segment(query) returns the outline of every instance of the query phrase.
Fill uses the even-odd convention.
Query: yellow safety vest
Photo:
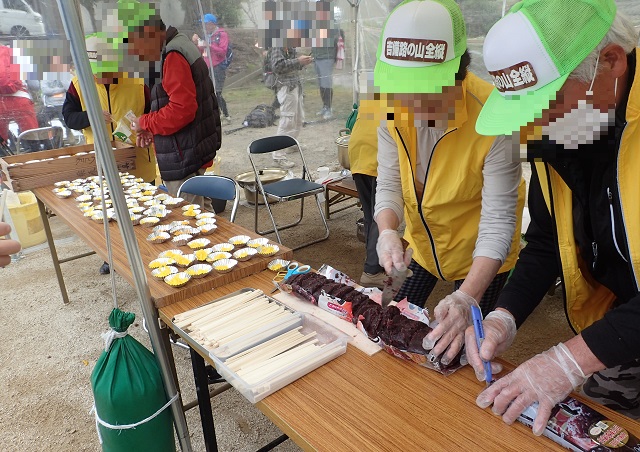
[[[400,120],[388,121],[387,126],[398,147],[406,223],[405,238],[413,249],[415,261],[432,274],[446,281],[465,279],[472,263],[481,215],[484,161],[496,137],[481,136],[475,132],[475,123],[484,103],[493,87],[470,72],[463,83],[463,99],[457,103],[455,121],[436,146],[432,155],[421,205],[421,215],[414,176],[417,164],[417,131],[413,125],[410,112],[402,112]],[[498,273],[506,272],[514,267],[520,248],[521,226],[525,195],[525,184],[523,179],[518,189],[517,220],[510,251]]]
[[[555,222],[558,244],[558,249],[561,262],[567,316],[572,328],[578,333],[603,317],[613,304],[615,296],[609,289],[594,280],[586,267],[586,263],[580,257],[574,235],[572,206],[573,202],[572,192],[559,175],[551,166],[537,161],[536,167],[545,201]],[[638,290],[640,290],[640,104],[640,65],[636,65],[635,82],[630,93],[626,113],[627,124],[622,136],[617,163],[617,179],[620,202],[624,220],[623,224],[629,249],[630,261]],[[640,47],[636,50],[640,55]]]
[[[363,100],[359,106],[357,118],[350,136],[348,149],[350,165],[350,169],[353,174],[362,174],[370,176],[377,177],[378,129],[381,126],[379,114],[381,110],[380,102]]]
[[[145,100],[144,93],[144,79],[125,79],[119,79],[119,83],[110,85],[108,95],[105,85],[95,82],[102,109],[111,112],[114,122],[113,127],[114,131],[118,123],[130,109],[138,117],[144,113]],[[155,152],[150,148],[136,148],[136,169],[130,172],[146,182],[152,182],[156,177],[156,161]],[[72,81],[80,98],[82,109],[86,109],[78,78],[74,77]],[[88,144],[92,144],[94,140],[91,127],[87,127],[82,131]],[[131,139],[135,143],[135,132]],[[114,132],[108,126],[108,133]]]

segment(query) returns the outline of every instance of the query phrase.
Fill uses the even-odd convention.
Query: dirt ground
[[[108,327],[107,317],[113,306],[109,277],[97,275],[101,261],[96,255],[62,265],[71,301],[69,305],[63,305],[48,249],[43,245],[27,250],[23,259],[0,271],[0,324],[4,330],[0,347],[1,365],[0,418],[0,451],[100,451],[93,418],[89,414],[92,404],[90,374],[103,347],[100,336]],[[258,448],[280,435],[279,430],[233,389],[212,400],[220,451],[250,451]],[[324,242],[296,251],[296,259],[317,268],[325,262],[357,278],[361,274],[365,246],[356,239],[356,220],[362,216],[360,210],[354,207],[332,216],[329,222],[331,237]],[[336,73],[335,120],[309,124],[301,132],[299,140],[305,147],[305,156],[312,171],[323,165],[338,170],[337,152],[334,141],[351,109],[350,76]],[[559,295],[546,299],[520,330],[517,340],[505,357],[517,363],[571,336]],[[265,129],[245,129],[223,136],[221,174],[233,177],[250,169],[246,148],[252,139],[276,133],[275,126]],[[271,94],[254,80],[249,86],[231,84],[226,96],[234,122],[224,130],[239,127],[244,116],[258,103],[272,101]],[[123,308],[138,314],[138,319],[128,332],[148,346],[148,339],[141,327],[140,308],[132,288],[116,274],[118,300]],[[86,245],[72,233],[60,218],[52,218],[60,258],[87,251]],[[291,246],[319,232],[319,213],[308,203],[303,225],[283,234],[284,244]],[[174,348],[184,400],[195,398],[189,355],[184,349]],[[308,121],[317,121],[315,113],[320,107],[317,90],[314,86],[312,67],[305,71],[305,105]],[[204,450],[197,409],[186,413],[195,451]],[[236,222],[251,229],[253,225],[253,210],[243,200]],[[449,284],[439,284],[428,302],[431,308],[452,288]],[[276,214],[285,219],[297,213],[297,205],[288,203],[276,207]],[[276,449],[282,451],[299,450],[290,440]]]

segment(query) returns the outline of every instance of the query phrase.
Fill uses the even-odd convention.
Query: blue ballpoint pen
[[[484,339],[484,334],[482,322],[482,314],[480,310],[477,306],[471,306],[472,314],[472,318],[478,351],[480,351],[480,348]],[[492,380],[491,362],[482,360],[484,365],[486,386],[488,387]]]

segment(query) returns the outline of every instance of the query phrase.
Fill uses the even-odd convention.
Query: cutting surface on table
[[[152,244],[145,239],[153,230],[138,224],[133,228],[136,235],[141,257],[144,264],[151,295],[157,307],[162,307],[224,285],[264,270],[269,262],[276,258],[291,259],[293,251],[279,244],[280,250],[275,256],[269,257],[256,256],[247,261],[239,262],[233,271],[223,274],[213,273],[201,279],[194,278],[182,288],[175,289],[163,282],[152,277],[148,264],[163,251],[176,248],[170,241],[162,244]],[[74,198],[63,199],[57,198],[53,192],[53,185],[32,190],[45,205],[66,222],[73,231],[79,236],[103,259],[107,260],[107,250],[104,232],[104,225],[85,217],[77,206]],[[112,242],[113,264],[115,271],[126,279],[130,284],[134,285],[133,277],[120,233],[116,221],[110,221],[110,234]],[[235,235],[247,235],[253,238],[261,237],[254,232],[232,223],[217,215],[217,229],[213,234],[203,237],[209,239],[214,244],[224,242]],[[171,214],[158,224],[166,224],[172,221],[188,219],[181,214],[181,208],[174,208]],[[188,246],[178,247],[187,254],[192,252]]]
[[[534,436],[530,428],[518,423],[508,426],[488,409],[483,411],[475,405],[475,398],[485,385],[477,381],[472,370],[468,366],[448,377],[385,353],[370,356],[349,345],[345,354],[262,400],[256,406],[301,447],[306,450],[337,451],[367,451],[382,450],[405,451],[421,450],[436,451],[567,451],[547,438]],[[273,272],[264,271],[258,274],[160,309],[160,317],[168,323],[173,316],[240,289],[248,287],[260,289],[268,293],[272,287]],[[620,423],[636,436],[640,436],[640,424],[599,405],[588,403],[610,419]]]

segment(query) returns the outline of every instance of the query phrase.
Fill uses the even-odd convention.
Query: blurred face
[[[414,121],[417,126],[424,126],[440,128],[447,128],[449,123],[455,119],[455,115],[457,103],[462,101],[462,88],[460,82],[456,86],[448,87],[444,87],[442,93],[434,94],[393,94],[388,97],[394,101],[399,102],[402,107],[409,109],[413,113]]]
[[[626,54],[619,45],[610,45],[601,50],[597,75],[593,81],[592,94],[588,94],[591,83],[569,78],[565,83],[548,109],[543,111],[541,116],[532,123],[521,128],[520,132],[522,136],[530,136],[533,128],[538,127],[546,128],[560,123],[580,109],[593,108],[596,113],[612,113],[616,106],[622,104],[626,95],[628,67]]]
[[[118,72],[103,72],[105,73],[100,73],[96,75],[96,79],[98,83],[103,84],[112,84],[116,83],[117,80],[122,74]]]
[[[217,25],[212,22],[205,22],[205,29],[208,34],[212,33],[217,29]]]
[[[156,27],[150,26],[146,26],[129,34],[129,48],[128,53],[131,55],[136,56],[142,61],[159,61],[166,36],[166,31],[162,31]]]

